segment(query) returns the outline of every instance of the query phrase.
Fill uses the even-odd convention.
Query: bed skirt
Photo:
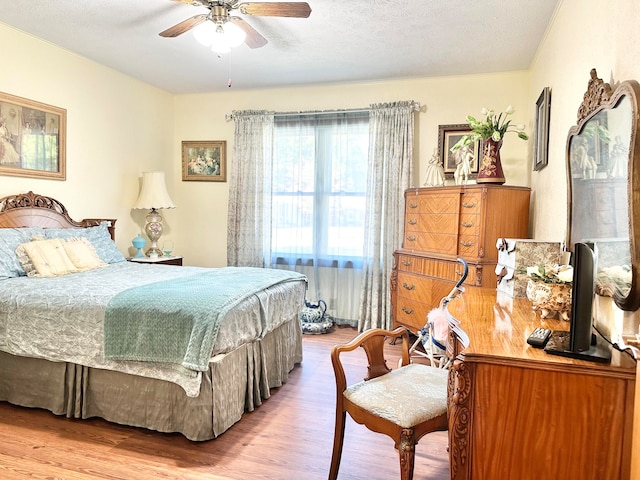
[[[204,372],[199,396],[194,398],[187,397],[183,389],[176,384],[160,380],[62,362],[52,362],[41,359],[15,356],[0,351],[0,400],[21,406],[47,409],[55,414],[75,418],[99,417],[111,422],[165,432],[179,432],[192,441],[202,441],[217,437],[239,420],[245,411],[252,411],[270,396],[270,389],[282,386],[294,366],[302,361],[302,338],[299,320],[296,316],[259,340],[247,343],[228,353],[214,357],[210,362],[208,371]]]

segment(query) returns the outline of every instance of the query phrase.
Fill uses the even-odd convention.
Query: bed
[[[239,420],[245,411],[252,411],[270,396],[270,389],[282,386],[293,368],[302,361],[302,338],[298,312],[304,304],[307,278],[296,273],[270,269],[208,268],[141,264],[126,261],[113,242],[116,219],[73,220],[62,203],[52,198],[31,192],[0,198],[0,400],[21,406],[47,409],[55,414],[75,418],[99,417],[111,422],[165,432],[178,432],[194,442],[217,437]],[[84,238],[82,248],[89,244],[100,267],[43,277],[25,258],[25,247],[77,242]],[[175,313],[180,302],[201,304],[198,315]],[[215,292],[223,304],[214,311],[207,292]],[[161,327],[147,322],[161,318],[169,322]],[[232,281],[248,284],[242,294]],[[35,263],[33,251],[27,256]],[[185,324],[193,325],[184,332]]]

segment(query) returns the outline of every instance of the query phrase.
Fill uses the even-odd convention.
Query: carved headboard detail
[[[76,221],[70,217],[65,206],[55,198],[29,192],[0,198],[0,228],[19,228],[35,226],[46,228],[86,228],[100,225],[104,221],[108,222],[108,227],[111,237],[115,238],[115,219],[90,218]]]

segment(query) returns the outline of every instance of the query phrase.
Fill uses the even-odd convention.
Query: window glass
[[[285,116],[275,118],[273,163],[272,248],[275,263],[312,262],[327,264],[360,261],[363,253],[365,196],[367,179],[368,133],[368,112]]]

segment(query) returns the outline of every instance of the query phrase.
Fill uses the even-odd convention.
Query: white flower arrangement
[[[467,145],[469,145],[481,139],[486,140],[490,138],[497,142],[501,140],[507,132],[513,131],[517,133],[518,137],[524,140],[528,140],[528,135],[523,131],[525,126],[521,124],[515,125],[511,125],[511,120],[506,118],[515,111],[510,104],[504,111],[498,114],[491,109],[482,108],[481,113],[485,116],[484,120],[478,120],[469,114],[466,119],[470,126],[472,133],[464,136],[450,149],[454,152]]]
[[[527,267],[526,272],[527,274],[532,280],[550,284],[571,284],[573,280],[573,267],[569,265],[541,265]]]

